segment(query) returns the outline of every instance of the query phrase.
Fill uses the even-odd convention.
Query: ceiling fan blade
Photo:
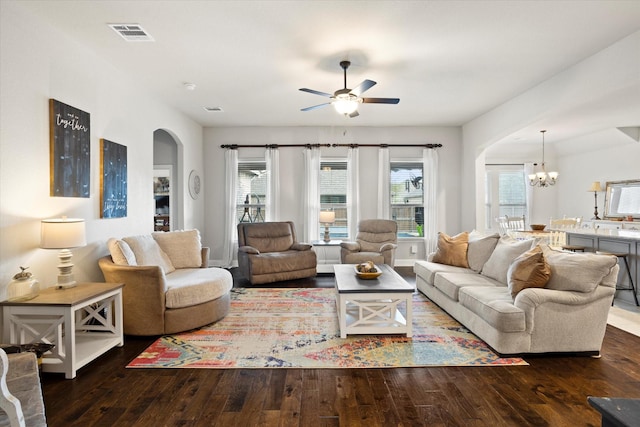
[[[359,116],[359,112],[357,110],[348,115],[348,117],[353,118]]]
[[[304,108],[301,109],[301,111],[308,111],[317,109],[331,104],[330,102],[326,103],[320,104],[317,105]]]
[[[362,102],[365,103],[372,103],[391,104],[398,104],[400,100],[398,99],[400,98],[362,98]]]
[[[359,97],[363,93],[378,83],[374,82],[376,81],[369,80],[365,80],[362,82],[357,86],[353,89],[352,89],[350,93],[355,95]]]
[[[311,89],[305,88],[301,88],[298,90],[305,92],[322,96],[328,97],[332,97],[333,95],[326,93],[318,91]]]

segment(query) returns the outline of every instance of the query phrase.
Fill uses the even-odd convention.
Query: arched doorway
[[[154,231],[168,231],[182,228],[183,217],[181,208],[183,195],[182,196],[181,169],[181,144],[171,133],[163,129],[156,129],[153,136],[153,167],[154,171],[153,188],[153,196],[155,200]]]

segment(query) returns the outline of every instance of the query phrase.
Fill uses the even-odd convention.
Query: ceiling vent
[[[214,107],[210,107],[204,106],[203,109],[208,112],[222,112],[225,110],[221,109],[223,108],[218,106]]]
[[[123,38],[127,41],[132,42],[140,42],[155,41],[140,25],[136,24],[107,24]]]

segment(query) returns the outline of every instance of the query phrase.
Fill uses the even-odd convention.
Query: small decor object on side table
[[[13,276],[13,280],[8,284],[7,291],[7,301],[13,302],[16,301],[26,301],[35,298],[39,293],[40,288],[38,280],[32,277],[32,273],[25,271],[30,267],[24,267],[20,266],[21,272]]]

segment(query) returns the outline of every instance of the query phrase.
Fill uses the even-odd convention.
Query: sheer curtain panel
[[[225,152],[225,210],[223,242],[223,247],[222,262],[224,267],[231,267],[235,255],[237,238],[236,217],[236,197],[238,169],[238,151],[234,149],[227,149]]]
[[[358,222],[360,218],[359,211],[360,200],[359,199],[359,155],[358,148],[350,148],[348,152],[347,161],[347,209],[348,239],[351,240],[355,240],[357,230]]]
[[[438,221],[437,210],[438,169],[438,153],[436,149],[425,148],[423,151],[423,165],[424,213],[424,233],[425,255],[435,251],[437,246]]]
[[[267,148],[265,154],[265,158],[267,173],[266,204],[265,209],[266,215],[265,221],[279,221],[279,213],[278,204],[280,192],[279,165],[279,152],[277,148]]]
[[[320,209],[319,182],[321,155],[319,148],[314,147],[304,150],[305,174],[305,192],[303,198],[304,204],[303,209],[305,222],[303,232],[303,242],[309,242],[319,239],[319,213]]]
[[[378,202],[377,215],[378,219],[390,219],[390,155],[388,147],[381,147],[378,151]]]

